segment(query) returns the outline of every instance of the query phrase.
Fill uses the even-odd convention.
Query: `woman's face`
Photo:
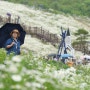
[[[12,35],[13,38],[17,38],[18,37],[18,33],[17,32],[13,32]]]

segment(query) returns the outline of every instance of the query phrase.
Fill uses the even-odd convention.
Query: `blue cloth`
[[[7,40],[5,44],[5,48],[8,44],[9,45],[13,42],[15,42],[15,44],[11,47],[7,49],[5,50],[7,50],[7,54],[14,53],[15,55],[19,55],[20,53],[20,41],[18,40],[16,41],[12,38],[11,38]]]
[[[61,58],[63,58],[74,57],[72,55],[68,54],[61,54]]]

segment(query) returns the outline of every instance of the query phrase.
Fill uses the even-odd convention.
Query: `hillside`
[[[83,30],[84,34],[88,31],[90,31],[90,18],[78,16],[79,17],[63,14],[56,14],[48,12],[43,11],[45,10],[36,9],[33,7],[28,7],[27,5],[17,4],[1,0],[0,1],[0,28],[5,23],[6,23],[8,18],[7,14],[7,12],[9,16],[11,13],[11,23],[16,21],[19,15],[20,19],[20,23],[23,27],[22,23],[23,24],[27,26],[31,26],[28,28],[24,28],[24,30],[26,30],[30,33],[25,36],[25,41],[23,45],[21,47],[21,54],[19,55],[15,55],[11,52],[8,56],[6,53],[6,49],[2,48],[0,48],[0,90],[90,90],[90,56],[88,55],[82,55],[82,53],[78,51],[75,51],[74,56],[76,57],[71,60],[71,58],[64,59],[68,54],[63,57],[64,55],[58,60],[56,60],[58,59],[53,57],[53,61],[51,58],[51,60],[46,58],[46,55],[53,53],[57,53],[58,50],[50,43],[43,42],[39,39],[33,36],[29,30],[31,30],[31,27],[33,32],[34,28],[36,29],[35,33],[40,29],[37,29],[35,27],[41,28],[39,32],[42,32],[42,35],[47,37],[48,33],[44,34],[43,33],[41,30],[45,30],[50,33],[50,37],[52,33],[57,34],[60,38],[60,28],[62,25],[63,29],[65,29],[69,28],[71,33],[71,37],[72,41],[74,41],[76,37],[73,33],[80,29],[79,32],[81,32],[81,28],[88,30],[86,31]],[[3,37],[6,37],[6,35],[2,36],[3,32],[0,32],[0,39],[2,39],[0,43],[2,43]],[[35,0],[11,0],[14,1],[22,1],[26,2],[30,1],[32,2]],[[16,49],[18,49],[18,44],[19,44],[16,40],[15,43],[16,44],[13,48],[16,46]],[[9,34],[7,30],[5,28],[4,32]],[[71,47],[72,52],[73,51],[74,51],[71,46],[69,50],[69,52]],[[47,3],[47,0],[41,0],[43,2],[46,1]],[[67,40],[68,44],[71,40]],[[82,37],[79,38],[83,40],[81,41],[84,41]],[[79,42],[83,45],[85,43]],[[17,34],[13,34],[13,38],[15,35]],[[8,46],[12,47],[12,44]],[[40,1],[40,0],[36,0],[36,1]],[[63,62],[65,59],[65,63]],[[21,33],[20,34],[22,37]]]
[[[21,3],[26,5],[35,7],[36,8],[43,9],[50,12],[50,11],[54,13],[63,13],[67,14],[76,15],[86,16],[90,17],[90,11],[89,13],[90,9],[90,0],[4,0],[6,1],[10,1],[16,3]]]
[[[65,28],[66,30],[69,27],[72,34],[73,36],[73,32],[74,32],[80,28],[83,28],[87,30],[90,30],[90,18],[83,17],[85,18],[79,17],[73,17],[69,15],[70,16],[66,16],[65,14],[60,15],[62,14],[55,14],[47,12],[45,12],[41,10],[37,10],[34,8],[33,7],[31,8],[24,5],[11,3],[9,2],[4,1],[0,1],[0,15],[4,17],[6,17],[6,13],[8,12],[12,14],[12,18],[17,18],[15,17],[20,16],[20,23],[24,23],[29,26],[33,26],[31,27],[36,26],[40,27],[42,26],[45,30],[50,31],[50,32],[58,35],[59,37],[60,32],[60,28],[61,26]],[[51,45],[50,44],[46,44],[46,45],[40,42],[38,39],[26,36],[25,43],[23,46],[24,47],[26,47],[31,50],[44,55],[49,53],[56,52],[57,52],[57,49]],[[74,40],[74,36],[72,39]]]

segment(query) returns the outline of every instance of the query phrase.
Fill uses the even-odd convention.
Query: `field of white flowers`
[[[76,18],[72,16],[67,15],[55,14],[47,12],[40,10],[38,10],[32,7],[29,7],[25,5],[13,3],[1,0],[0,1],[0,16],[7,17],[6,13],[11,13],[13,19],[17,18],[17,16],[20,16],[20,23],[23,23],[27,25],[33,27],[35,26],[40,27],[44,27],[42,28],[52,33],[57,34],[60,38],[60,26],[64,27],[66,30],[69,26],[71,33],[72,41],[76,39],[75,38],[73,34],[73,32],[74,32],[79,29],[81,28],[85,28],[83,29],[89,30],[90,26],[90,18],[83,18],[83,19],[80,17],[76,17]],[[39,55],[45,55],[53,53],[57,53],[57,48],[56,48],[50,44],[43,43],[39,40],[30,36],[31,35],[26,35],[25,40],[25,42],[23,46],[22,44],[22,48],[26,48],[33,51],[33,52],[37,53],[37,57]],[[80,56],[83,54],[79,52],[75,52],[75,55],[78,56],[78,55]]]
[[[57,49],[54,47],[50,45],[41,43],[42,42],[35,38],[33,38],[29,35],[26,35],[25,40],[25,42],[22,48],[28,48],[26,49],[31,50],[30,52],[26,51],[27,52],[23,51],[22,52],[20,56],[6,55],[6,53],[4,49],[0,49],[0,90],[90,90],[90,65],[82,65],[71,67],[69,67],[63,63],[50,60],[43,59],[43,57],[41,56],[48,54],[57,52]],[[53,33],[59,34],[60,33],[59,30],[60,30],[59,26],[64,26],[62,27],[68,28],[69,27],[73,32],[78,29],[82,27],[88,30],[90,26],[89,23],[85,22],[87,24],[84,24],[84,20],[80,22],[73,17],[72,16],[58,15],[38,10],[36,10],[32,8],[28,8],[28,7],[24,5],[11,3],[3,1],[0,1],[0,15],[4,17],[6,17],[6,13],[8,12],[12,14],[12,17],[15,17],[20,16],[21,18],[20,22],[25,23],[28,25],[33,26],[37,26],[41,27],[41,26],[47,30],[48,30]],[[80,56],[81,54],[75,52],[75,55]],[[88,20],[90,21],[90,17]]]
[[[68,15],[62,14],[64,15],[59,14],[55,14],[47,12],[40,10],[38,10],[32,7],[30,7],[20,4],[13,3],[5,1],[0,1],[0,15],[4,17],[6,17],[6,13],[10,13],[12,14],[12,18],[17,18],[15,17],[20,16],[20,23],[24,23],[29,26],[41,27],[42,26],[45,30],[49,30],[51,33],[58,34],[59,36],[60,32],[60,28],[58,27],[62,27],[61,26],[67,29],[69,27],[71,31],[71,32],[75,32],[75,30],[77,30],[81,28],[84,28],[85,30],[89,30],[90,26],[90,18],[75,17]]]
[[[68,66],[60,62],[58,62],[50,60],[49,61],[44,59],[41,57],[36,57],[30,52],[27,54],[24,53],[24,52],[19,56],[13,56],[12,54],[8,56],[6,56],[6,54],[5,50],[1,49],[0,50],[0,90],[90,90],[90,65],[84,65],[72,67],[68,67]]]

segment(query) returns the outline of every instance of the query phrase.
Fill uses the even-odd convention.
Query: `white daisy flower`
[[[17,62],[21,62],[22,58],[19,56],[14,56],[12,59],[12,61]]]
[[[19,75],[12,75],[11,77],[13,81],[20,82],[22,79],[23,78]]]

